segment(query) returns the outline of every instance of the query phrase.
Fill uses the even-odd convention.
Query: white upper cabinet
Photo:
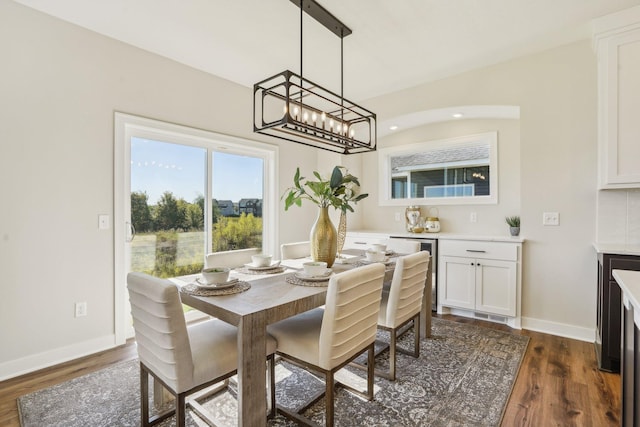
[[[599,188],[604,189],[627,188],[640,188],[640,6],[637,6],[593,21],[593,38],[598,60],[598,134]]]

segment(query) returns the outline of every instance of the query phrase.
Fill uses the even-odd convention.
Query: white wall
[[[499,129],[500,182],[498,205],[447,207],[439,207],[445,232],[507,235],[504,216],[519,213],[522,219],[521,236],[525,237],[523,271],[523,327],[591,340],[594,336],[596,309],[596,256],[592,246],[595,234],[597,128],[596,113],[596,60],[589,41],[581,42],[413,88],[371,100],[368,104],[382,122],[396,116],[425,110],[468,105],[511,105],[521,107],[520,122],[476,120],[444,123],[426,126],[381,139],[380,146],[426,141],[444,136],[458,136],[494,129]],[[394,222],[394,214],[399,208],[377,206],[377,198],[364,200],[363,209],[376,215],[365,215],[363,227],[367,229],[386,229],[391,224],[400,231],[403,224]],[[377,154],[367,154],[364,161],[366,183],[377,179]],[[542,227],[542,214],[545,210],[560,212],[560,227]],[[469,224],[470,210],[478,211],[478,224]]]
[[[0,253],[0,379],[105,348],[113,344],[114,324],[114,242],[113,230],[98,231],[98,214],[114,214],[114,153],[113,117],[115,110],[235,136],[278,143],[252,133],[252,94],[251,90],[77,27],[9,1],[0,1],[0,51],[2,67],[0,87]],[[316,150],[283,142],[280,146],[279,194],[290,184],[297,165],[309,172],[317,167]],[[304,216],[305,210],[290,211],[280,217],[281,242],[306,238],[316,211],[308,206],[313,215]],[[87,301],[87,317],[74,318],[75,301]]]

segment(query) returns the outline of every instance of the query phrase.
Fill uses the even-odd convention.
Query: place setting
[[[293,274],[286,277],[286,282],[291,284],[305,286],[312,286],[316,287],[323,286],[328,286],[328,282],[334,271],[330,268],[327,268],[327,263],[319,261],[311,261],[303,263],[303,270],[294,272]]]
[[[395,260],[391,258],[396,254],[391,250],[387,250],[386,245],[382,244],[374,244],[371,248],[366,250],[364,259],[359,259],[354,265],[359,266],[375,263],[381,263],[387,266],[395,263]]]
[[[272,255],[262,254],[252,255],[252,262],[244,265],[235,269],[236,272],[244,274],[256,275],[267,274],[278,274],[284,272],[286,268],[280,265],[280,261],[272,261]]]
[[[229,295],[247,291],[251,286],[248,282],[235,278],[229,278],[230,269],[225,267],[210,267],[203,269],[201,273],[190,283],[181,288],[181,292],[187,293],[198,296],[210,296]]]

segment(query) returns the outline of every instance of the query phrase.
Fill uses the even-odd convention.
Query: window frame
[[[453,205],[476,204],[498,204],[498,144],[497,131],[464,136],[382,148],[378,150],[379,178],[379,206],[404,206],[408,204],[427,205]],[[476,144],[489,144],[489,156],[490,194],[481,196],[439,197],[429,197],[411,198],[411,190],[407,188],[408,197],[402,198],[392,198],[392,181],[393,175],[391,171],[391,157],[434,150],[447,149],[457,146],[467,146]],[[455,163],[450,166],[457,166]]]
[[[205,234],[205,257],[211,247],[211,232],[206,232],[206,227],[211,227],[212,213],[210,207],[213,192],[211,176],[213,151],[220,151],[230,154],[244,155],[261,158],[263,162],[263,231],[262,250],[268,253],[277,253],[278,225],[278,146],[182,125],[137,116],[119,112],[114,112],[114,252],[115,256],[114,269],[115,278],[114,282],[115,338],[116,344],[123,344],[131,334],[126,322],[125,308],[128,297],[126,292],[127,256],[126,244],[130,208],[130,166],[130,141],[133,136],[203,148],[207,149],[206,195]]]

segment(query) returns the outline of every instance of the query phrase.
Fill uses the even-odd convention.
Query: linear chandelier
[[[300,74],[287,70],[254,84],[253,114],[254,132],[342,154],[353,154],[376,150],[376,114],[344,98],[343,94],[344,78],[344,66],[343,41],[352,31],[314,0],[290,0],[300,8]],[[341,38],[341,86],[339,95],[303,77],[302,68],[303,44],[303,11]]]

